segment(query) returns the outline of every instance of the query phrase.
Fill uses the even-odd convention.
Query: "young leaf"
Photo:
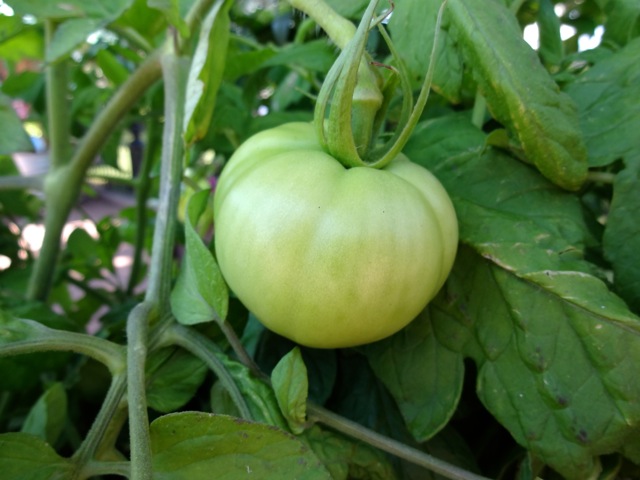
[[[0,129],[0,155],[7,155],[22,151],[26,152],[33,150],[33,146],[28,136],[22,126],[21,122],[12,106],[10,98],[4,95],[0,94],[0,125],[3,125]]]
[[[224,472],[224,476],[231,478],[249,477],[254,478],[294,478],[302,480],[330,479],[331,478],[322,464],[309,448],[293,436],[276,428],[227,416],[195,412],[184,412],[161,417],[153,422],[150,427],[151,443],[155,478],[166,480],[176,479],[207,480],[211,478],[212,472]]]
[[[211,9],[203,21],[198,42],[190,68],[187,86],[187,103],[185,107],[184,130],[185,143],[190,144],[204,137],[208,131],[214,109],[219,88],[223,78],[229,40],[229,33],[230,25],[229,10],[232,3],[228,0],[218,0]]]
[[[210,190],[203,190],[194,194],[188,202],[185,218],[185,245],[186,251],[181,270],[170,298],[172,311],[180,323],[190,325],[214,320],[223,321],[226,317],[228,309],[228,290],[218,266],[210,250],[205,246],[194,227],[200,215],[204,211],[210,195]]]
[[[39,437],[54,446],[64,429],[67,418],[67,397],[65,389],[61,383],[56,382],[44,392],[42,396],[38,399],[29,412],[23,424],[21,432],[31,434]]]
[[[427,71],[434,39],[437,13],[443,0],[406,0],[396,3],[393,13],[389,21],[389,28],[395,45],[412,74],[412,82],[419,86]],[[462,94],[463,74],[463,62],[459,51],[455,47],[455,39],[448,30],[441,29],[438,49],[436,53],[437,59],[433,80],[433,89],[453,103],[460,103]],[[448,16],[445,11],[445,24]]]
[[[166,413],[174,411],[180,408],[192,398],[204,380],[207,372],[207,368],[202,361],[181,349],[165,348],[151,353],[148,358],[146,366],[147,374],[146,378],[148,383],[147,390],[147,401],[150,407],[159,412]]]
[[[463,343],[459,341],[458,350],[452,350],[441,343],[432,324],[430,311],[426,310],[406,328],[389,338],[361,348],[377,376],[382,380],[396,401],[411,433],[420,442],[426,441],[439,431],[451,418],[457,406],[462,390],[464,375],[463,357],[460,352]]]
[[[468,2],[461,0],[450,0],[447,7],[464,57],[467,63],[472,66],[474,75],[492,113],[521,144],[528,159],[551,181],[567,190],[577,190],[586,178],[588,168],[586,151],[579,127],[575,106],[570,98],[561,92],[539,61],[535,52],[522,40],[520,28],[515,18],[502,3],[496,0],[481,2]]]
[[[281,410],[288,423],[291,430],[294,434],[299,434],[304,431],[306,422],[306,405],[308,394],[308,384],[307,371],[299,348],[296,347],[283,357],[273,370],[271,376],[273,386],[276,397]]]
[[[640,129],[640,111],[635,104],[640,95],[640,64],[637,60],[640,56],[640,37],[615,53],[608,55],[587,70],[566,87],[565,91],[574,99],[579,109],[581,125],[589,154],[589,164],[594,167],[607,165],[619,159],[638,153],[637,133]]]
[[[3,478],[15,480],[56,480],[64,478],[75,478],[75,469],[73,463],[59,456],[51,446],[43,440],[33,435],[22,433],[5,433],[0,435],[0,462]]]
[[[632,39],[640,34],[640,3],[634,0],[607,0],[605,9],[607,16],[605,26],[605,30],[604,39],[618,44],[619,45],[624,45]]]
[[[444,311],[450,311],[449,321],[466,323],[472,318],[475,341],[466,343],[465,353],[475,358],[478,365],[478,395],[487,408],[510,432],[515,440],[557,471],[571,479],[586,479],[596,470],[596,456],[621,450],[631,436],[638,433],[640,418],[640,385],[636,380],[640,374],[640,319],[632,315],[621,300],[613,295],[599,279],[580,272],[541,271],[518,275],[507,271],[463,248],[460,252],[448,285],[447,297],[438,297],[436,303]]]
[[[606,225],[603,241],[604,254],[612,264],[614,273],[614,285],[616,290],[636,312],[640,312],[640,224],[637,216],[640,209],[640,151],[637,151],[638,157],[628,162],[628,167],[618,173],[614,183],[614,193]]]

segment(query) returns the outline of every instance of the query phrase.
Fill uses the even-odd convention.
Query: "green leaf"
[[[108,79],[116,86],[120,86],[129,76],[129,72],[122,62],[118,60],[114,54],[110,51],[105,49],[102,49],[97,52],[95,60],[97,64]]]
[[[401,55],[412,75],[412,84],[420,85],[427,71],[435,35],[435,28],[437,13],[442,1],[438,0],[405,0],[397,3],[389,22],[389,27],[394,44]],[[433,89],[453,103],[457,103],[461,101],[463,81],[463,62],[455,43],[455,39],[446,27],[448,20],[448,16],[445,12],[444,22],[446,28],[441,29],[438,49],[436,53],[437,62],[435,68],[433,80]]]
[[[430,169],[444,185],[452,199],[458,218],[461,241],[472,246],[482,255],[508,270],[522,272],[552,269],[594,271],[593,267],[583,260],[584,244],[590,237],[579,201],[575,196],[562,191],[524,164],[493,149],[483,147],[484,134],[475,129],[464,116],[449,116],[420,124],[404,151],[413,161]]]
[[[625,45],[635,37],[640,36],[640,3],[635,0],[609,0],[605,8],[606,18],[604,39],[621,45]]]
[[[192,59],[187,86],[187,101],[184,121],[185,141],[188,145],[201,139],[205,136],[209,128],[219,89],[223,78],[228,46],[230,25],[229,10],[232,2],[226,0],[218,0],[204,19],[196,49]]]
[[[59,456],[52,447],[40,438],[24,433],[5,433],[0,435],[0,463],[3,477],[12,480],[60,480],[74,477],[75,471],[74,465],[70,461]]]
[[[564,57],[564,48],[562,39],[560,33],[561,23],[559,18],[554,11],[554,5],[551,0],[541,0],[538,13],[537,23],[539,30],[540,44],[538,52],[543,63],[549,70],[554,71],[558,69]]]
[[[262,64],[263,67],[268,67],[294,65],[298,68],[303,68],[310,71],[325,72],[329,70],[336,58],[336,54],[333,47],[324,39],[298,44],[288,44],[281,49]]]
[[[0,129],[0,155],[4,155],[11,154],[15,152],[26,151],[33,151],[33,146],[28,136],[24,130],[21,122],[12,106],[11,99],[4,95],[0,94],[0,124],[3,126]]]
[[[42,59],[44,51],[44,41],[43,36],[37,27],[23,23],[21,18],[15,15],[10,17],[0,15],[0,57],[9,62],[17,62],[25,58]]]
[[[175,27],[183,38],[187,38],[190,34],[188,26],[181,16],[180,7],[180,0],[146,0],[149,7],[159,10],[164,14],[168,22]]]
[[[280,408],[289,425],[292,432],[296,434],[300,434],[304,431],[306,422],[306,406],[309,387],[306,368],[299,347],[296,347],[280,360],[271,373],[271,378],[275,394]]]
[[[523,274],[507,271],[463,247],[443,295],[436,299],[436,307],[451,314],[438,320],[474,329],[463,350],[478,363],[478,395],[487,408],[510,432],[517,442],[567,478],[578,479],[588,478],[597,468],[597,456],[621,450],[630,436],[637,435],[640,418],[640,385],[636,380],[640,374],[640,319],[632,315],[621,300],[613,295],[599,279],[580,272],[539,271]]]
[[[88,36],[102,27],[104,22],[98,19],[90,18],[74,18],[64,22],[56,29],[51,44],[47,46],[45,58],[46,62],[54,62],[71,53],[76,47],[84,42]]]
[[[52,445],[56,443],[64,429],[67,418],[67,397],[65,389],[61,383],[56,382],[43,393],[31,409],[24,422],[21,431],[25,433],[31,434],[39,437],[43,440]]]
[[[496,0],[481,2],[469,2],[461,0],[450,0],[447,7],[465,60],[473,69],[474,76],[493,116],[506,127],[513,137],[520,142],[527,158],[551,181],[567,190],[577,190],[586,178],[588,165],[586,151],[579,127],[576,109],[571,99],[561,92],[539,61],[536,54],[522,38],[520,28],[515,18],[505,6]]]
[[[154,478],[158,480],[182,479],[209,480],[213,472],[218,472],[226,478],[243,478],[247,476],[258,479],[280,478],[313,479],[330,479],[329,475],[322,464],[309,448],[290,434],[270,426],[251,422],[228,416],[194,412],[184,412],[160,417],[151,424],[150,431],[153,456]]]
[[[606,258],[612,263],[614,275],[614,285],[616,292],[620,294],[636,312],[640,312],[640,224],[637,216],[640,209],[640,156],[633,162],[628,162],[629,166],[617,174],[613,187],[614,191],[603,239],[603,247]]]
[[[607,165],[618,159],[640,154],[636,133],[640,130],[640,111],[636,106],[637,98],[640,98],[640,64],[637,60],[640,56],[640,37],[617,52],[606,56],[588,69],[573,82],[568,85],[565,90],[574,100],[579,108],[581,124],[589,154],[589,164],[594,167]]]
[[[146,366],[147,392],[147,401],[150,407],[157,411],[164,413],[175,411],[191,400],[204,380],[208,371],[205,364],[199,359],[181,349],[171,348],[166,348],[152,352],[148,357]]]
[[[406,328],[389,338],[366,346],[361,349],[366,356],[373,370],[389,390],[396,401],[411,433],[420,442],[428,440],[447,424],[456,409],[462,390],[464,375],[463,357],[460,352],[461,344],[457,345],[458,350],[451,350],[441,342],[432,323],[430,311],[426,310]],[[451,337],[446,342],[451,343]]]
[[[193,194],[187,205],[185,220],[185,258],[175,286],[171,294],[171,307],[174,314],[180,323],[190,325],[214,320],[223,321],[226,317],[228,310],[228,290],[218,266],[211,252],[204,244],[194,228],[200,215],[205,209],[210,196],[210,190],[203,190]]]
[[[394,468],[382,452],[373,448],[366,444],[346,437],[338,433],[325,430],[316,425],[304,432],[302,439],[308,444],[330,473],[333,480],[361,479],[370,479],[391,480],[397,478]]]

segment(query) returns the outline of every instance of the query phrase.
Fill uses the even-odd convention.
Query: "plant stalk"
[[[303,12],[313,19],[327,34],[332,41],[342,50],[344,49],[350,40],[354,37],[356,30],[355,25],[337,13],[326,3],[322,0],[288,0],[289,4],[294,8]]]
[[[429,470],[451,480],[491,480],[487,478],[468,471],[432,456],[426,453],[384,436],[361,425],[338,415],[314,404],[307,403],[307,411],[309,420],[323,423],[339,432],[364,442],[386,452]]]

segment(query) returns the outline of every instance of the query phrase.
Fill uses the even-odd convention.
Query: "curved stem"
[[[356,31],[356,27],[348,20],[338,14],[327,4],[321,0],[288,0],[290,5],[308,15],[323,29],[334,43],[342,50],[353,37]]]
[[[182,325],[175,323],[165,330],[162,343],[163,345],[174,344],[179,346],[190,352],[207,364],[230,395],[232,400],[243,418],[252,420],[252,416],[242,394],[238,388],[233,378],[223,363],[215,353],[221,353],[218,346],[212,341],[200,334]]]
[[[319,422],[353,438],[360,440],[381,450],[420,466],[451,480],[489,480],[488,478],[475,474],[432,456],[426,453],[384,436],[361,425],[331,412],[319,406],[308,403],[307,408],[309,420]]]
[[[129,462],[124,461],[112,462],[92,461],[85,467],[84,472],[86,472],[86,478],[91,478],[104,475],[118,475],[126,478],[130,478],[130,466]]]

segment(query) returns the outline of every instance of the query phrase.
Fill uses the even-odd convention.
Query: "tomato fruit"
[[[321,148],[311,123],[290,123],[257,134],[243,143],[230,159],[219,179],[214,199],[215,249],[220,268],[231,289],[267,328],[305,346],[324,348],[350,347],[375,341],[395,333],[415,318],[442,286],[451,269],[457,249],[458,229],[455,212],[445,189],[429,171],[400,155],[382,169],[363,167],[346,168]]]

